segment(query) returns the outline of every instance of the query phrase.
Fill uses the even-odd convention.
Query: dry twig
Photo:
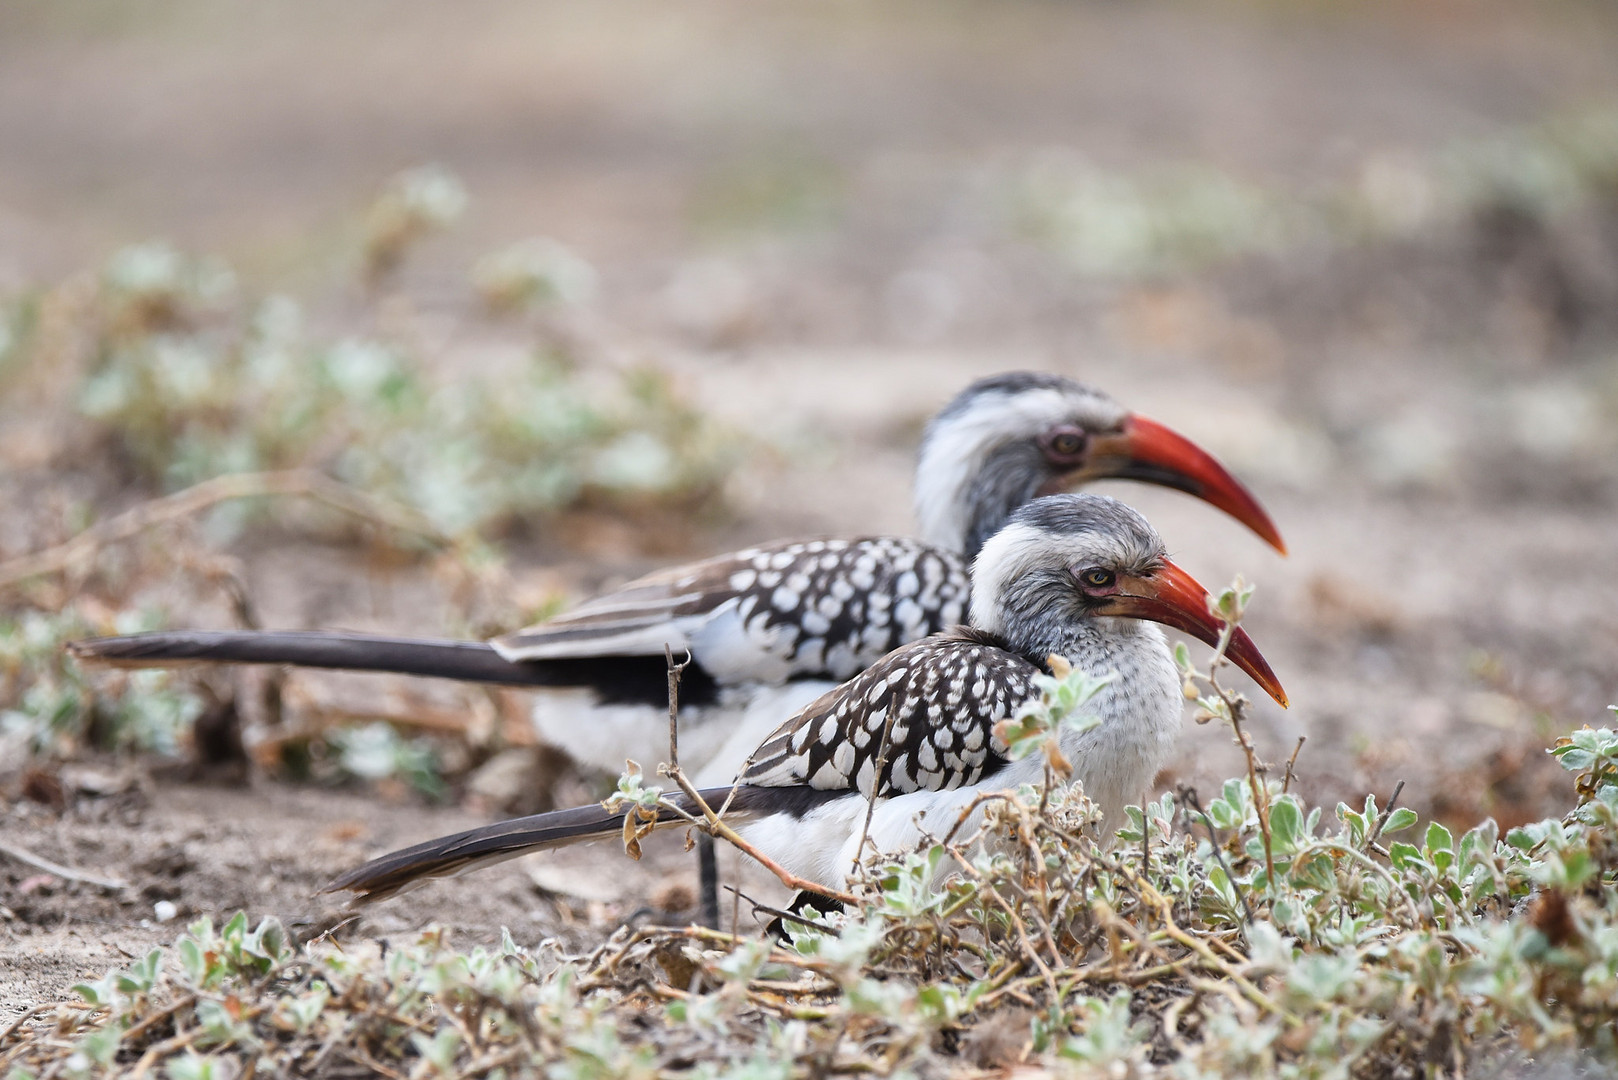
[[[68,868],[33,854],[4,840],[0,840],[0,854],[49,874],[71,881],[89,884],[111,891],[122,891],[129,887],[127,883]]]
[[[308,468],[282,471],[230,474],[207,480],[175,493],[145,502],[123,513],[92,526],[62,544],[0,563],[0,589],[13,586],[30,578],[63,572],[89,562],[102,548],[131,539],[149,529],[182,519],[229,500],[258,497],[303,497],[389,529],[419,537],[435,547],[448,547],[452,542],[423,517],[408,508],[351,487]]]

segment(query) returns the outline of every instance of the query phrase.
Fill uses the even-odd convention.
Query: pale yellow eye
[[[1088,586],[1094,588],[1107,588],[1115,583],[1115,575],[1113,571],[1104,568],[1094,567],[1084,571],[1081,576],[1082,581]]]
[[[1068,456],[1076,455],[1082,451],[1084,446],[1084,440],[1077,433],[1064,432],[1056,435],[1051,439],[1050,445],[1052,450],[1059,455]]]

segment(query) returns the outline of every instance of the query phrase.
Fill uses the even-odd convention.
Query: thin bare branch
[[[93,885],[112,891],[121,891],[129,888],[127,883],[66,867],[31,853],[4,840],[0,840],[0,854],[44,872],[66,880]]]
[[[0,563],[0,588],[8,588],[31,578],[64,572],[76,566],[88,564],[102,548],[129,540],[150,529],[185,518],[226,501],[259,497],[305,497],[354,517],[425,540],[434,547],[447,547],[453,542],[426,519],[410,508],[350,487],[309,468],[284,471],[229,474],[209,479],[173,494],[153,499],[89,528],[62,544]]]

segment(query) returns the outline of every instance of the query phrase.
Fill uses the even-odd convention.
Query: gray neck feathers
[[[1028,443],[1013,443],[1002,447],[990,454],[963,494],[965,528],[961,551],[967,559],[974,558],[988,539],[1003,528],[1013,512],[1034,498],[1048,474],[1038,448]]]
[[[1046,635],[1037,635],[1022,642],[1047,655],[1054,653],[1068,659],[1074,667],[1096,677],[1115,676],[1082,710],[1100,719],[1100,725],[1082,732],[1064,727],[1059,737],[1065,755],[1074,766],[1074,777],[1105,814],[1109,830],[1121,824],[1124,805],[1138,802],[1148,790],[1155,775],[1169,759],[1180,727],[1183,703],[1179,680],[1160,627],[1148,622],[1103,616],[1085,618]]]
[[[916,512],[924,540],[959,553],[969,560],[975,557],[985,541],[1003,527],[1013,512],[1035,497],[1049,474],[1037,447],[1028,442],[1011,442],[951,469],[938,460],[943,454],[934,443],[924,447],[916,478]]]
[[[1023,572],[999,583],[992,617],[980,618],[978,604],[974,602],[973,615],[975,624],[996,634],[1015,651],[1042,664],[1052,652],[1069,657],[1073,649],[1082,649],[1095,638],[1095,631],[1073,591],[1058,579],[1066,576],[1066,569],[1040,568]],[[987,590],[975,590],[974,601]]]

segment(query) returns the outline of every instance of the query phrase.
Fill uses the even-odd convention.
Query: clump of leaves
[[[78,409],[122,450],[125,464],[146,479],[176,489],[225,472],[310,467],[417,509],[448,535],[485,534],[524,517],[565,508],[593,491],[608,497],[699,498],[709,495],[729,460],[721,436],[678,398],[655,370],[631,371],[603,390],[585,382],[561,357],[543,351],[498,384],[473,379],[442,385],[427,376],[419,357],[399,344],[354,336],[322,340],[307,333],[297,303],[275,296],[251,306],[242,325],[129,334],[106,332],[78,397]]]
[[[366,216],[363,247],[366,277],[374,284],[397,269],[410,248],[428,235],[446,229],[460,218],[468,203],[468,195],[460,179],[440,165],[425,165],[402,172],[394,177],[369,209]]]
[[[102,749],[127,749],[173,755],[178,754],[204,704],[183,680],[158,670],[131,672],[112,683],[102,679],[93,686],[64,649],[66,642],[100,633],[131,633],[151,629],[161,621],[157,613],[125,613],[105,624],[94,621],[75,607],[52,613],[32,608],[0,616],[0,747],[14,752],[68,756],[89,744]]]
[[[327,735],[325,741],[331,753],[332,762],[343,775],[369,781],[400,779],[429,798],[440,799],[446,794],[446,787],[437,757],[429,739],[402,737],[389,723],[377,722],[334,730]]]
[[[597,272],[590,263],[562,244],[550,238],[531,238],[491,253],[480,260],[473,268],[473,282],[485,304],[494,312],[516,312],[555,305],[578,306],[586,304],[594,297],[598,282]]]

